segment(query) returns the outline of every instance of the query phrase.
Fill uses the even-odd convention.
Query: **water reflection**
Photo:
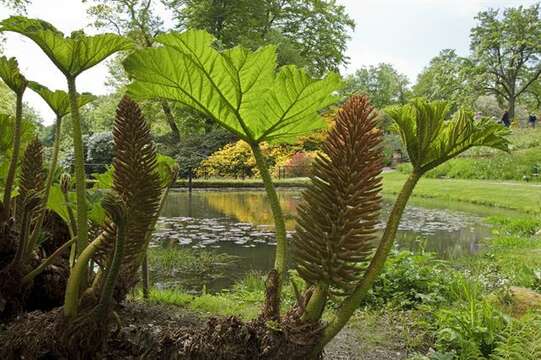
[[[179,245],[196,247],[241,248],[256,248],[264,244],[264,249],[272,256],[272,251],[267,245],[273,245],[272,226],[272,216],[265,193],[261,191],[194,191],[191,196],[186,192],[178,191],[170,194],[162,213],[156,235],[156,240],[175,239]],[[398,247],[414,250],[421,248],[439,254],[443,257],[456,256],[477,252],[479,241],[489,235],[489,229],[481,220],[480,216],[437,208],[430,208],[410,205],[406,209],[400,225],[397,239]],[[300,191],[280,191],[278,196],[286,218],[286,227],[289,232],[294,231],[296,207],[302,197]],[[380,228],[384,227],[385,219],[392,203],[385,200]]]
[[[163,286],[180,286],[199,292],[204,285],[209,291],[216,291],[228,287],[236,280],[253,270],[265,272],[272,268],[275,243],[272,224],[272,217],[266,195],[263,191],[194,191],[191,195],[187,192],[177,191],[171,193],[163,209],[153,240],[152,246],[178,252],[182,248],[204,249],[211,252],[235,256],[237,260],[229,266],[223,266],[214,274],[178,274],[174,271],[159,274],[155,272],[151,274],[156,284]],[[425,203],[419,206],[414,203],[407,207],[401,222],[397,236],[397,244],[399,248],[417,251],[421,249],[436,253],[445,258],[470,254],[477,251],[481,240],[490,234],[489,229],[481,220],[482,211],[477,211],[478,215],[473,215],[470,210],[466,212],[446,210],[452,205],[446,204],[429,204]],[[286,224],[289,239],[294,231],[296,207],[302,197],[300,191],[279,191],[279,199],[286,217]],[[383,227],[392,202],[385,200],[380,231]]]

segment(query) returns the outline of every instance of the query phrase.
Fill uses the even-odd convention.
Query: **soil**
[[[401,345],[396,343],[388,344],[372,344],[364,341],[358,330],[349,325],[344,328],[325,348],[324,360],[402,360],[407,358],[407,352]]]
[[[209,317],[201,313],[197,313],[172,305],[129,302],[117,310],[119,322],[113,322],[110,339],[101,355],[93,354],[90,358],[107,360],[118,359],[185,359],[171,354],[170,350],[176,348],[175,343],[191,334],[204,334],[209,331],[209,324],[213,325],[213,330],[220,327],[227,329],[237,326],[236,333],[245,333],[251,329],[235,318],[219,319]],[[362,318],[353,319],[326,348],[323,360],[405,360],[408,354],[404,338],[396,328],[395,320],[384,317],[375,317],[367,327],[367,319]],[[8,360],[23,359],[27,360],[43,360],[66,359],[55,354],[50,348],[54,346],[55,322],[60,314],[60,308],[46,313],[34,312],[27,314],[24,318],[12,323],[9,331],[0,329],[0,358]],[[213,353],[207,359],[218,359]],[[200,359],[204,357],[185,357],[189,359]],[[291,358],[286,355],[280,358],[284,360]],[[237,359],[237,357],[226,357],[223,359]],[[250,357],[241,356],[240,359],[247,359]],[[209,343],[212,348],[218,345]]]
[[[47,312],[32,312],[13,322],[0,336],[0,359],[11,360],[19,359],[32,360],[63,360],[69,358],[94,359],[182,359],[207,360],[258,360],[309,359],[308,354],[312,347],[310,342],[314,340],[314,328],[303,326],[298,328],[286,315],[279,329],[271,328],[267,322],[259,321],[243,322],[235,317],[223,318],[206,317],[172,306],[129,302],[115,311],[119,315],[111,323],[107,342],[102,350],[88,351],[81,355],[68,354],[58,341],[63,336],[62,313],[60,308]]]

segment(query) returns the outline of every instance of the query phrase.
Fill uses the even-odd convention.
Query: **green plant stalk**
[[[109,268],[109,271],[107,272],[100,299],[97,315],[98,322],[106,319],[112,301],[114,289],[118,278],[120,274],[124,251],[124,246],[126,235],[126,223],[125,219],[123,219],[117,223],[117,234],[113,254]]]
[[[77,235],[76,255],[79,258],[88,243],[88,220],[86,198],[86,184],[84,164],[84,154],[79,111],[77,100],[75,77],[67,77],[69,98],[70,98],[70,106],[73,130],[72,135],[74,144],[75,170],[75,181],[77,205]],[[78,266],[82,266],[84,275],[79,279],[81,288],[84,289],[87,285],[87,274],[88,263],[82,264],[79,263]],[[82,260],[78,259],[78,262]]]
[[[395,202],[390,214],[388,222],[379,245],[360,284],[357,286],[352,295],[345,299],[336,312],[334,318],[325,329],[318,345],[314,351],[318,354],[328,342],[332,340],[347,323],[355,311],[359,306],[361,301],[371,287],[381,271],[390,252],[393,246],[395,237],[403,213],[409,199],[421,175],[413,171],[404,184]]]
[[[145,239],[145,250],[141,266],[142,274],[143,298],[148,300],[149,296],[149,277],[148,260],[148,256],[147,252],[149,244],[159,216],[162,211],[168,196],[170,190],[176,181],[178,176],[178,169],[171,172],[171,177],[162,194],[157,212],[150,227]]]
[[[145,256],[144,256],[141,269],[142,271],[142,284],[143,298],[145,299],[149,299],[149,278],[148,259],[148,255],[145,251]]]
[[[270,202],[272,212],[275,226],[276,245],[274,269],[278,272],[279,276],[278,293],[278,298],[280,298],[281,287],[287,270],[287,255],[288,248],[287,243],[285,223],[283,214],[276,191],[265,158],[258,143],[250,145],[255,158],[257,166],[264,184],[267,195]]]
[[[29,245],[30,249],[34,248],[37,242],[37,239],[41,231],[43,224],[45,218],[48,200],[53,181],[54,175],[56,168],[58,159],[60,143],[61,121],[62,120],[60,116],[57,116],[56,126],[55,131],[55,135],[53,147],[53,151],[50,165],[49,170],[46,181],[46,185],[43,196],[42,205],[39,216],[37,220],[31,236]],[[72,238],[75,235],[71,234]]]
[[[24,209],[21,227],[21,233],[19,238],[19,242],[17,248],[14,258],[12,262],[15,266],[20,266],[24,261],[27,248],[28,234],[31,222],[31,213],[28,209]]]
[[[73,238],[77,232],[77,226],[75,216],[73,210],[73,209],[70,204],[69,197],[69,193],[67,192],[62,192],[64,201],[68,213],[69,223],[68,221],[68,226],[70,233],[70,234]]]
[[[12,154],[6,178],[3,201],[5,214],[5,218],[9,217],[11,205],[11,195],[15,179],[21,144],[22,120],[22,106],[23,92],[22,92],[16,96],[16,108],[15,121],[13,127],[13,147]]]
[[[66,287],[64,302],[64,314],[67,319],[72,319],[76,316],[78,312],[79,292],[82,279],[86,278],[88,263],[91,258],[97,250],[101,243],[105,238],[104,236],[100,235],[86,247],[78,257],[76,262],[70,273]]]
[[[61,246],[52,254],[37,267],[29,273],[23,277],[22,282],[23,286],[27,285],[48,266],[66,250],[70,245],[77,240],[74,238],[65,243]]]
[[[328,289],[329,285],[325,282],[321,282],[316,285],[313,293],[310,298],[306,307],[305,311],[302,317],[302,320],[307,322],[320,320],[324,310],[327,299],[328,293]]]

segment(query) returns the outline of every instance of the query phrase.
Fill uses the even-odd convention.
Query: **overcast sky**
[[[357,25],[351,36],[347,52],[351,62],[343,73],[350,73],[365,65],[375,65],[382,62],[391,63],[414,82],[418,74],[441,49],[449,48],[456,49],[460,55],[467,55],[469,46],[469,32],[475,23],[474,16],[482,9],[533,4],[540,0],[337,0],[338,3],[344,4]],[[5,55],[17,57],[22,70],[28,78],[42,83],[53,89],[66,89],[64,77],[33,43],[20,35],[8,33],[5,48]],[[85,27],[90,21],[86,14],[85,7],[80,0],[34,0],[28,11],[28,16],[41,18],[52,23],[65,33]],[[87,71],[78,78],[78,90],[91,92],[98,95],[108,93],[104,83],[107,68],[102,64]],[[54,115],[36,94],[29,91],[25,95],[25,101],[38,110],[46,124],[53,123]],[[8,10],[0,6],[0,20],[10,15]],[[91,29],[84,29],[91,33]]]

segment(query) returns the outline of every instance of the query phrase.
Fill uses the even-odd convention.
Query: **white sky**
[[[482,9],[535,4],[538,0],[336,0],[345,5],[350,15],[355,19],[357,26],[351,37],[347,52],[351,60],[344,73],[350,73],[364,65],[375,65],[381,62],[391,63],[414,82],[418,74],[441,49],[449,48],[456,49],[460,55],[467,55],[469,46],[469,31],[474,25],[474,16]],[[36,45],[29,40],[17,34],[8,33],[5,51],[6,56],[14,56],[18,59],[21,69],[28,78],[44,84],[53,89],[66,89],[65,81],[62,75]],[[85,7],[80,0],[34,0],[28,11],[28,17],[38,17],[50,22],[62,31],[67,33],[85,27],[88,34],[93,31],[85,26],[90,23],[85,11]],[[79,91],[89,91],[98,95],[108,93],[104,83],[106,76],[106,68],[103,63],[81,74],[77,83]],[[45,103],[31,91],[25,93],[25,100],[41,114],[45,124],[53,123],[54,116]],[[8,10],[0,6],[0,20],[11,15]]]

